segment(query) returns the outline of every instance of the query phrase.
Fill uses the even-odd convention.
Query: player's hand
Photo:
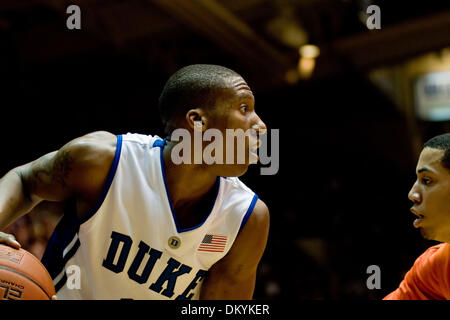
[[[58,300],[57,296],[55,295],[53,295],[51,300]]]
[[[21,247],[21,246],[19,242],[18,242],[12,234],[8,234],[3,232],[0,232],[0,244],[4,244],[12,247],[16,249],[22,248]]]

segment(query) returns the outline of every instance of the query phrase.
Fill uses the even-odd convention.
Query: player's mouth
[[[261,140],[257,139],[256,141],[251,141],[250,144],[250,163],[255,163],[257,162],[259,158],[257,153],[257,149],[259,148],[261,144]]]
[[[418,217],[418,218],[414,220],[413,224],[415,228],[420,228],[425,217],[424,215],[418,212],[413,208],[411,208],[410,211]]]
[[[258,148],[259,148],[261,144],[260,140],[255,141],[257,142],[252,142],[250,147],[250,151],[254,152],[255,153],[256,153]]]

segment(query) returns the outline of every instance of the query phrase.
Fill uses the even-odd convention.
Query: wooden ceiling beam
[[[375,30],[335,41],[331,46],[332,51],[350,62],[357,70],[365,70],[389,63],[394,63],[405,60],[407,58],[415,56],[450,46],[450,11],[440,13],[385,27],[379,30]]]
[[[186,24],[231,54],[239,61],[253,70],[257,71],[264,70],[267,75],[267,81],[277,82],[284,81],[285,72],[297,63],[280,52],[261,37],[244,22],[215,0],[173,0],[169,1],[163,0],[151,0],[154,4],[163,9],[180,21]]]

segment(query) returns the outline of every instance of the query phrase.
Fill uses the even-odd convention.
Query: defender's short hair
[[[426,147],[441,150],[445,150],[444,155],[441,161],[444,167],[445,167],[450,170],[450,133],[445,133],[447,134],[442,134],[434,137],[429,140],[424,144],[424,148]]]
[[[241,76],[234,71],[223,66],[204,64],[197,64],[187,66],[179,70],[169,78],[165,85],[159,98],[159,110],[162,122],[165,128],[165,133],[168,134],[174,129],[170,121],[184,116],[189,109],[198,107],[203,108],[210,108],[214,107],[217,96],[221,90],[230,86],[226,80],[231,77]]]

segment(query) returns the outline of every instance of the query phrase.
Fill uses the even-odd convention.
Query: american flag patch
[[[198,249],[198,251],[212,252],[223,252],[225,248],[227,241],[227,237],[225,236],[207,234],[202,241]]]

